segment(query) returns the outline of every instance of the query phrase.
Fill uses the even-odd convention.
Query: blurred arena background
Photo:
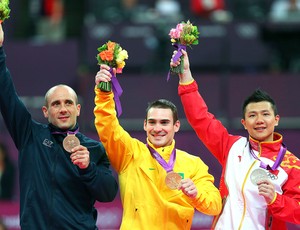
[[[300,1],[291,7],[289,0],[132,0],[111,0],[107,1],[91,0],[23,0],[10,2],[11,12],[10,18],[4,22],[5,39],[4,46],[7,57],[7,63],[20,96],[37,121],[45,122],[41,109],[46,90],[56,84],[62,83],[70,85],[78,92],[82,106],[79,122],[81,131],[98,140],[94,125],[94,77],[98,69],[96,58],[97,48],[109,40],[117,42],[128,51],[129,56],[122,74],[117,76],[124,91],[120,99],[123,110],[120,120],[125,129],[135,137],[143,141],[146,137],[142,128],[147,103],[159,98],[169,99],[177,105],[182,126],[176,137],[177,147],[199,156],[208,164],[218,186],[221,167],[197,138],[185,118],[177,92],[178,78],[174,75],[166,82],[170,60],[173,50],[168,34],[170,29],[176,26],[177,22],[190,20],[200,31],[199,45],[188,48],[193,74],[206,101],[211,112],[219,118],[231,133],[246,135],[240,123],[242,102],[245,97],[257,88],[262,88],[271,94],[276,101],[281,119],[277,131],[283,134],[285,143],[291,152],[300,157],[300,89]],[[99,216],[99,229],[118,229],[122,212],[119,196],[113,203],[97,204]],[[18,184],[16,179],[15,194],[13,199],[8,201],[0,201],[0,213],[10,230],[18,229]],[[0,115],[0,141],[7,144],[17,166],[17,153]],[[193,225],[194,230],[209,229],[211,217],[196,213]],[[299,226],[290,225],[288,229],[300,229]]]

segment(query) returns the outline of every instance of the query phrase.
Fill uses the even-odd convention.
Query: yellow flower
[[[121,48],[121,51],[119,53],[119,58],[125,60],[123,59],[128,59],[128,54],[126,50],[122,50]]]
[[[119,68],[123,69],[125,65],[125,61],[123,60],[118,60],[117,58],[116,62],[118,67]]]

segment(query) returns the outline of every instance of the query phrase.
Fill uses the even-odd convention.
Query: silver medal
[[[268,179],[268,175],[266,171],[267,170],[265,170],[261,168],[256,168],[258,169],[253,170],[250,176],[250,178],[251,182],[255,185],[257,185],[258,182],[262,180]]]

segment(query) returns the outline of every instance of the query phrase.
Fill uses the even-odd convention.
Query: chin
[[[267,137],[257,136],[253,138],[259,142],[262,142],[267,141]]]
[[[159,143],[152,143],[155,148],[159,148],[165,146],[163,144]]]
[[[57,127],[63,130],[71,129],[70,128],[70,126],[64,125],[57,125]]]

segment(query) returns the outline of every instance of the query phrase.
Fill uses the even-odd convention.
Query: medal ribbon
[[[110,68],[109,72],[110,72],[112,76],[111,80],[112,84],[112,90],[114,94],[114,100],[116,105],[116,109],[117,111],[118,117],[122,114],[122,110],[121,103],[119,97],[122,95],[123,91],[114,73],[112,68]]]
[[[166,171],[167,172],[173,171],[174,164],[175,164],[176,155],[176,151],[175,147],[172,151],[169,162],[168,163],[164,160],[160,154],[147,144],[146,145],[150,151],[151,154],[157,161]]]
[[[181,53],[182,48],[184,50],[186,50],[186,45],[174,43],[176,44],[173,45],[177,50],[178,51],[172,59],[173,62],[177,62],[180,57],[182,56],[182,51]],[[170,77],[170,70],[167,76],[167,81],[169,81]]]
[[[79,132],[79,128],[78,127],[75,131],[71,131],[59,132],[60,131],[51,132],[51,134],[68,134],[66,135],[73,134],[71,135],[75,134],[74,135],[78,133]]]
[[[255,159],[260,161],[260,167],[268,170],[276,170],[278,168],[282,161],[287,149],[285,145],[283,143],[278,154],[276,160],[273,165],[272,167],[266,164],[259,159],[255,154],[252,148],[251,149],[251,144],[249,144],[250,152],[251,154]]]

